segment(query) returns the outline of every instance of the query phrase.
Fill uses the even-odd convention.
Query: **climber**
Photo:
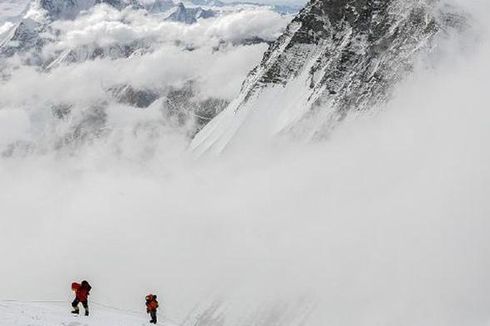
[[[152,294],[150,294],[145,297],[146,301],[147,313],[150,314],[151,319],[150,322],[151,323],[156,324],[157,322],[157,309],[159,306],[157,299],[157,296]]]
[[[79,308],[78,306],[81,302],[83,306],[85,311],[85,316],[89,316],[88,302],[88,298],[91,287],[89,283],[85,280],[80,283],[82,284],[80,284],[75,282],[72,283],[72,289],[75,293],[75,298],[72,304],[73,309],[72,313],[78,315],[79,313]]]

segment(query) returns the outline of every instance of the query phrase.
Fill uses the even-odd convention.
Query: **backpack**
[[[87,292],[90,292],[91,288],[92,288],[90,284],[86,281],[84,281],[86,280],[82,281],[81,286],[87,290]]]

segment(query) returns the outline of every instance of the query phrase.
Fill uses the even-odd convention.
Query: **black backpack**
[[[84,288],[89,292],[91,289],[92,288],[90,284],[85,280],[81,283],[82,288]]]

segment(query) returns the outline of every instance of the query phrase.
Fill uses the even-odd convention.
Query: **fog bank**
[[[21,300],[70,300],[69,283],[80,278],[89,279],[94,287],[92,301],[130,309],[142,309],[142,299],[148,291],[159,293],[167,317],[181,323],[197,304],[202,311],[214,302],[221,302],[225,323],[296,324],[306,315],[308,325],[486,325],[490,323],[490,237],[490,150],[490,117],[487,86],[490,74],[488,29],[483,18],[490,12],[487,4],[475,2],[465,6],[480,22],[478,45],[454,40],[445,45],[449,50],[434,69],[423,65],[399,88],[391,104],[343,125],[325,142],[310,145],[281,143],[271,148],[235,148],[224,156],[194,160],[187,151],[187,138],[178,133],[159,134],[156,139],[125,131],[81,147],[77,153],[66,154],[54,151],[38,155],[0,159],[0,255],[2,259],[0,297]],[[9,113],[0,126],[6,130],[23,122]],[[16,128],[11,137],[20,137]]]

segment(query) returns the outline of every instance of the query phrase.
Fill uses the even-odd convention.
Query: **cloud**
[[[56,127],[56,119],[52,114],[52,105],[74,105],[73,110],[80,110],[97,102],[114,101],[106,89],[115,85],[128,84],[138,89],[148,89],[165,90],[182,87],[189,81],[194,81],[194,87],[198,97],[205,99],[211,97],[230,99],[238,93],[242,81],[248,72],[261,58],[266,45],[254,45],[250,46],[230,46],[218,52],[208,48],[202,48],[191,51],[184,51],[174,46],[164,46],[152,53],[142,56],[115,60],[105,59],[86,62],[57,68],[49,73],[39,72],[36,68],[24,66],[16,70],[9,80],[0,89],[0,106],[4,108],[14,108],[24,111],[31,122],[30,132],[24,138],[36,140],[47,131],[46,126],[52,126],[54,134],[61,132]],[[3,135],[11,132],[7,129],[0,132]]]
[[[91,114],[87,108],[101,105],[110,111],[115,101],[109,90],[120,85],[130,85],[135,88],[154,91],[164,97],[169,90],[182,88],[192,81],[194,96],[198,99],[216,98],[230,100],[237,94],[245,76],[259,61],[268,44],[240,45],[244,39],[260,36],[270,39],[284,28],[290,18],[284,17],[265,9],[251,9],[230,13],[216,19],[202,20],[192,25],[161,21],[161,17],[146,14],[142,11],[128,10],[118,11],[109,6],[100,5],[83,14],[76,20],[57,21],[52,24],[55,32],[50,36],[56,41],[48,44],[43,50],[44,58],[55,58],[70,49],[82,61],[69,64],[56,65],[48,71],[42,71],[36,67],[24,65],[17,56],[3,61],[3,72],[6,76],[0,89],[0,107],[23,111],[29,123],[22,139],[42,146],[63,140],[69,131]],[[111,55],[111,51],[135,42],[139,43],[133,48],[150,47],[139,54],[115,59]],[[53,113],[53,109],[61,105],[71,111],[69,119],[61,121]],[[84,61],[83,58],[90,58],[97,47],[104,47],[109,55],[102,58]],[[138,122],[128,123],[127,128],[137,128]],[[240,34],[236,29],[236,25],[242,25]],[[5,136],[11,132],[6,130],[0,134]],[[163,111],[164,107],[161,101],[157,103]],[[5,140],[2,147],[10,146]],[[187,45],[193,45],[190,50]],[[110,130],[110,124],[105,131]],[[60,129],[59,124],[65,125]]]
[[[192,25],[164,21],[160,15],[149,15],[142,11],[126,10],[118,11],[108,6],[100,5],[95,7],[86,14],[73,21],[59,21],[53,24],[54,28],[61,33],[59,41],[53,46],[57,49],[64,48],[74,48],[90,44],[96,44],[100,46],[107,46],[113,44],[129,44],[136,41],[143,40],[162,43],[173,43],[177,41],[197,47],[208,46],[216,46],[223,42],[237,42],[258,37],[268,41],[275,40],[281,33],[291,17],[278,14],[266,8],[249,8],[244,10],[227,13],[214,18],[202,19]]]
[[[488,34],[480,34],[479,44],[469,49],[456,48],[456,43],[449,43],[447,54],[434,69],[419,68],[411,79],[401,85],[392,103],[371,115],[344,124],[327,142],[307,145],[287,143],[261,149],[242,147],[219,158],[195,161],[187,156],[185,136],[174,133],[153,132],[151,122],[163,119],[158,111],[127,111],[127,106],[110,106],[108,119],[118,130],[68,156],[57,150],[45,155],[0,159],[0,253],[2,261],[0,293],[4,296],[21,299],[69,299],[69,283],[74,279],[89,278],[94,285],[93,300],[126,308],[141,309],[141,295],[156,290],[165,303],[166,316],[181,322],[195,305],[220,296],[225,298],[226,323],[233,324],[249,317],[258,324],[264,315],[280,318],[283,309],[271,309],[263,302],[290,302],[306,293],[316,300],[318,308],[306,324],[378,325],[382,324],[433,325],[481,325],[490,321],[489,243],[490,139],[487,82],[490,71]],[[125,61],[97,61],[58,70],[49,76],[61,83],[59,95],[83,101],[83,96],[98,96],[93,76],[115,78],[114,70],[134,75],[139,83],[145,84],[146,66],[159,70],[151,61],[167,64],[161,59],[179,55],[164,47],[133,65]],[[37,78],[35,71],[24,67],[14,74],[8,89],[0,88],[0,99],[8,98],[10,111],[24,103],[36,113],[29,120],[41,119],[42,110],[33,106],[37,88],[52,80]],[[233,48],[209,66],[214,73],[200,74],[212,90],[220,86],[219,80],[235,60],[255,48]],[[190,74],[201,65],[182,54],[183,65],[176,68]],[[165,73],[173,83],[180,79],[171,73],[178,60],[170,58]],[[22,130],[25,118],[13,113],[12,128]],[[125,128],[136,119],[144,128]],[[488,20],[482,20],[483,33],[488,33]],[[47,95],[55,97],[56,93],[46,86]],[[207,58],[204,49],[195,57]],[[221,60],[230,61],[221,67]]]

